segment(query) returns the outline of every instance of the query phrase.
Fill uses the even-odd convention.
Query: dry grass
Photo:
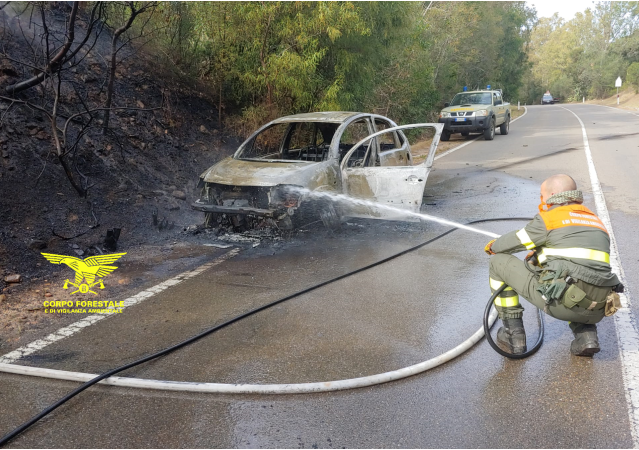
[[[639,94],[636,93],[634,88],[624,90],[619,93],[620,97],[620,103],[621,104],[617,105],[617,98],[616,94],[613,96],[605,99],[595,100],[590,100],[585,103],[617,107],[623,109],[635,111],[639,111]]]

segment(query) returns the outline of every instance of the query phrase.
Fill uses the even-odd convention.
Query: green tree
[[[635,93],[639,93],[639,62],[634,62],[628,67],[626,79],[629,84],[635,87]]]

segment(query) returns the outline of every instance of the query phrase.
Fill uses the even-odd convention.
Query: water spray
[[[361,206],[381,209],[409,217],[417,218],[421,220],[434,222],[477,233],[488,236],[492,238],[500,238],[498,234],[483,230],[428,214],[414,212],[409,210],[390,205],[359,198],[352,197],[347,195],[323,191],[312,191],[305,188],[294,186],[287,186],[288,190],[310,198],[325,199],[333,202],[346,203],[355,206]]]

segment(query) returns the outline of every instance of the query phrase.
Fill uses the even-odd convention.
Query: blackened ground
[[[162,108],[152,111],[117,110],[111,117],[112,132],[104,137],[98,126],[80,140],[74,174],[80,181],[82,172],[91,187],[86,198],[80,197],[71,186],[55,156],[55,149],[48,118],[36,110],[0,100],[0,341],[15,339],[26,329],[39,322],[37,310],[27,311],[41,305],[47,290],[52,291],[58,288],[53,276],[71,277],[70,268],[51,265],[39,253],[45,252],[84,257],[107,250],[102,246],[108,229],[121,228],[117,251],[130,252],[130,261],[159,261],[158,257],[177,245],[199,247],[211,234],[194,234],[192,229],[203,222],[204,214],[190,209],[190,203],[197,197],[196,184],[202,171],[237,149],[238,140],[219,130],[217,108],[208,95],[206,86],[196,80],[190,80],[171,68],[158,65],[158,59],[140,49],[127,48],[121,53],[123,61],[117,71],[115,105],[141,109]],[[78,66],[65,72],[67,104],[73,105],[73,94],[68,87],[74,82],[82,95],[97,104],[101,101],[106,69],[99,45]],[[2,44],[11,59],[0,56],[0,92],[5,96],[5,87],[30,76],[14,60],[29,60],[29,50],[24,39],[16,37]],[[40,85],[18,96],[33,101],[47,92]],[[4,8],[0,27],[16,27],[16,18],[7,15],[9,8]],[[16,274],[21,276],[21,283],[6,283],[4,277]],[[164,258],[170,263],[177,256]]]

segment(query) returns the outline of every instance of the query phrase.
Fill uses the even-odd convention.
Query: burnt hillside
[[[6,275],[20,273],[24,282],[44,277],[53,267],[43,260],[39,252],[75,254],[85,257],[100,251],[108,228],[121,228],[118,250],[126,251],[140,245],[174,239],[187,226],[202,222],[202,214],[191,210],[198,175],[210,165],[233,151],[234,140],[218,130],[217,106],[211,102],[205,86],[159,63],[156,55],[133,42],[120,49],[115,73],[113,107],[108,132],[103,132],[103,113],[108,75],[108,51],[111,35],[109,29],[94,27],[84,48],[54,76],[37,85],[18,93],[8,93],[6,89],[39,73],[34,68],[44,55],[42,22],[37,14],[30,15],[5,7],[0,13],[0,34],[3,45],[0,60],[0,270],[0,289],[6,294],[12,291],[4,281]],[[69,16],[68,9],[59,7],[44,10],[51,50],[63,45]],[[71,47],[72,52],[91,25],[90,10],[80,9],[75,26],[76,41]],[[61,130],[68,126],[66,151],[60,157],[52,127],[51,114],[57,100],[56,126]],[[61,161],[70,169],[72,178],[87,192],[82,197],[72,185]],[[153,217],[156,212],[158,220],[155,226]]]

